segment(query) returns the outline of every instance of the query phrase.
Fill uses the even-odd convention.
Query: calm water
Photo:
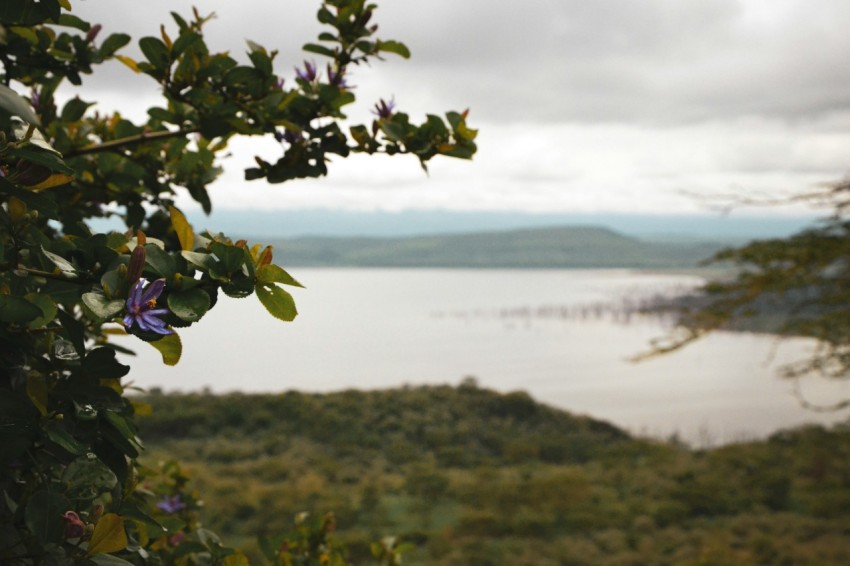
[[[134,339],[124,342],[139,353],[129,377],[136,385],[174,390],[255,391],[364,389],[423,384],[457,383],[473,375],[481,386],[504,391],[523,389],[547,404],[611,421],[634,432],[659,436],[677,433],[694,443],[718,443],[766,434],[778,428],[805,422],[840,421],[842,414],[816,414],[802,409],[792,394],[791,384],[776,377],[775,368],[804,354],[811,345],[805,340],[782,342],[764,336],[720,333],[675,354],[633,364],[628,359],[646,350],[650,340],[664,335],[663,320],[632,316],[629,322],[599,306],[632,302],[648,296],[699,284],[699,279],[690,276],[649,274],[622,270],[426,270],[304,269],[292,272],[309,289],[294,291],[300,314],[294,323],[284,323],[270,317],[256,298],[222,301],[200,324],[180,331],[184,346],[183,360],[174,368],[164,367],[154,349]],[[813,382],[804,388],[810,400],[830,401],[839,395],[850,396],[850,388]]]

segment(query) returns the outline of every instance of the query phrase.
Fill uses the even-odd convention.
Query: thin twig
[[[90,154],[116,150],[134,146],[151,141],[159,141],[183,136],[199,131],[192,129],[187,130],[182,129],[174,131],[159,131],[139,134],[88,146],[66,152],[63,157],[70,158]]]

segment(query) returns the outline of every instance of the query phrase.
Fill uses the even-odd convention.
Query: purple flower
[[[317,70],[316,65],[307,61],[304,61],[305,69],[303,71],[297,68],[295,70],[297,77],[305,81],[310,82],[314,81],[317,77]]]
[[[344,89],[353,88],[348,85],[342,69],[339,71],[334,71],[333,67],[329,63],[327,66],[328,80],[330,84],[339,88]]]
[[[283,132],[276,130],[273,135],[278,142],[281,143],[285,142],[291,145],[295,145],[300,143],[304,141],[304,137],[301,131],[297,131],[289,129],[285,129]]]
[[[124,317],[123,322],[128,331],[136,323],[141,330],[152,332],[163,335],[172,334],[172,330],[166,327],[164,321],[157,317],[168,313],[168,309],[156,309],[156,301],[164,289],[165,279],[158,279],[149,284],[146,279],[140,278],[135,284],[131,290],[126,302],[127,313]]]
[[[170,497],[166,497],[155,505],[157,508],[167,514],[172,514],[187,508],[186,504],[181,501],[179,494]]]
[[[392,116],[393,112],[395,108],[395,103],[393,99],[387,102],[381,98],[379,102],[375,105],[375,109],[371,112],[381,119],[386,119]]]

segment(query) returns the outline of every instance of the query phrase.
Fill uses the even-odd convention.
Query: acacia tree
[[[203,31],[210,18],[196,11],[188,17],[172,13],[173,24],[137,41],[144,58],[135,60],[119,52],[132,38],[75,17],[69,0],[4,0],[0,6],[0,409],[0,560],[5,564],[127,563],[157,564],[169,561],[243,563],[245,558],[199,526],[184,474],[174,465],[157,474],[140,468],[136,460],[143,448],[134,423],[135,408],[121,384],[130,367],[115,358],[124,349],[109,341],[110,335],[128,333],[158,349],[165,364],[176,364],[181,355],[180,329],[196,323],[215,305],[221,293],[234,298],[255,294],[273,317],[291,322],[298,312],[285,287],[300,284],[273,261],[273,248],[212,232],[196,233],[175,204],[175,197],[187,192],[208,214],[212,207],[206,187],[221,173],[220,155],[237,136],[274,136],[282,151],[275,163],[258,158],[244,178],[275,183],[327,174],[329,157],[355,154],[413,154],[423,166],[436,155],[472,158],[475,132],[466,126],[466,113],[451,112],[416,123],[390,103],[378,101],[373,122],[345,127],[344,107],[356,101],[349,83],[352,68],[389,54],[410,56],[402,42],[378,39],[372,19],[376,6],[361,0],[325,0],[317,13],[325,31],[303,50],[327,63],[306,62],[291,78],[276,74],[277,52],[248,41],[246,62],[207,46]],[[111,58],[158,83],[163,98],[142,123],[94,111],[95,100],[61,94],[66,83],[85,86],[85,77]],[[286,543],[265,540],[264,547],[278,563],[324,554],[331,564],[343,561],[326,543],[333,519],[302,520]],[[89,221],[109,217],[121,219],[127,230],[95,234]],[[381,550],[386,561],[395,560],[390,548]]]
[[[809,377],[820,377],[829,380],[850,380],[850,218],[850,181],[844,180],[820,190],[799,195],[794,200],[829,206],[833,211],[814,227],[788,237],[751,242],[745,246],[721,250],[706,263],[726,263],[736,267],[737,275],[732,278],[708,282],[697,294],[673,303],[682,304],[680,323],[673,335],[655,345],[654,353],[664,353],[678,349],[718,329],[764,330],[786,337],[807,337],[815,340],[815,347],[810,356],[781,368],[781,375],[792,380]],[[834,411],[850,406],[850,400],[840,400],[827,406],[809,403],[798,387],[798,398],[810,409]]]

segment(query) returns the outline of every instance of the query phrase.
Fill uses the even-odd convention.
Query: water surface
[[[718,333],[679,352],[638,363],[628,361],[667,331],[662,320],[632,316],[626,324],[623,316],[603,305],[633,304],[653,294],[683,289],[700,283],[698,277],[613,270],[508,270],[302,269],[293,273],[308,289],[293,289],[300,314],[294,323],[284,323],[270,317],[256,298],[222,300],[199,324],[179,331],[184,345],[183,359],[175,368],[164,367],[154,349],[134,339],[122,342],[139,352],[128,379],[145,388],[189,391],[193,390],[269,392],[288,390],[323,391],[393,387],[404,385],[456,383],[473,375],[481,386],[504,391],[523,389],[540,401],[578,413],[602,418],[635,432],[657,436],[677,434],[690,441],[706,444],[763,436],[779,428],[806,422],[834,422],[843,414],[815,414],[802,408],[792,394],[792,384],[776,377],[776,367],[804,355],[811,345],[806,339],[779,343],[771,337],[742,333]],[[828,402],[850,394],[850,387],[812,382],[803,388],[812,400]]]

